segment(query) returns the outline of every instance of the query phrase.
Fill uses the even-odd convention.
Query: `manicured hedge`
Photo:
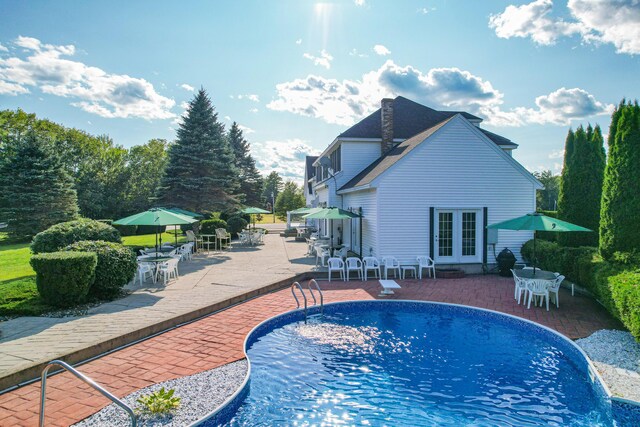
[[[94,279],[91,284],[89,292],[91,296],[101,299],[110,299],[119,295],[123,287],[133,279],[137,268],[137,262],[134,252],[129,248],[117,243],[101,241],[80,241],[66,247],[65,251],[94,252],[97,256],[97,262]]]
[[[610,261],[605,261],[598,255],[595,248],[587,247],[572,248],[568,247],[563,247],[555,243],[537,240],[536,249],[537,266],[545,270],[561,272],[569,280],[585,288],[594,295],[611,314],[621,320],[636,338],[640,342],[640,262],[638,255],[626,253],[615,253]],[[533,240],[525,243],[522,248],[523,256],[528,262],[532,262]]]
[[[559,233],[547,231],[535,231],[537,239],[540,239],[553,242],[557,242]],[[558,212],[550,210],[538,210],[538,212],[546,216],[554,218],[558,218]]]
[[[138,226],[132,225],[120,225],[116,224],[112,226],[117,229],[123,237],[124,236],[131,236],[136,235]]]
[[[39,293],[44,301],[48,304],[61,307],[67,307],[79,304],[85,301],[92,283],[97,262],[97,254],[90,252],[53,252],[33,255],[30,261],[31,265],[36,272],[36,285]]]
[[[620,318],[624,324],[640,342],[640,271],[625,271],[625,272],[609,278],[609,284],[612,296]]]
[[[31,245],[31,249],[33,253],[42,253],[58,251],[75,242],[83,240],[100,240],[118,243],[122,242],[120,233],[116,229],[109,225],[93,220],[84,218],[82,219],[60,223],[53,226],[48,229],[37,234],[34,238]]]
[[[136,234],[139,235],[145,235],[150,234],[163,233],[165,232],[167,227],[166,226],[144,225],[139,225],[136,230]]]
[[[221,228],[227,230],[227,222],[223,220],[219,219],[212,219],[210,220],[204,220],[200,222],[200,226],[199,231],[203,234],[215,234],[215,229]]]

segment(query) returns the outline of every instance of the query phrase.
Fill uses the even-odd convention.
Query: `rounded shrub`
[[[226,221],[219,219],[213,219],[209,220],[204,220],[200,222],[200,233],[205,234],[215,234],[216,229],[222,228],[226,230],[228,225]]]
[[[39,293],[43,300],[48,304],[61,307],[67,307],[79,304],[85,301],[92,283],[97,263],[97,257],[95,253],[89,252],[52,252],[39,254],[32,256],[30,262],[36,273],[36,285]]]
[[[246,219],[241,216],[231,216],[227,221],[227,231],[233,234],[237,234],[245,228],[247,227],[248,223]]]
[[[53,226],[48,229],[37,234],[34,238],[31,245],[31,250],[34,254],[58,251],[75,242],[83,240],[100,240],[118,243],[122,242],[120,233],[112,226],[93,220],[84,218],[82,219],[60,223]]]
[[[92,252],[97,255],[97,262],[94,279],[91,284],[89,294],[94,297],[102,299],[109,299],[118,296],[122,288],[134,277],[137,267],[137,262],[134,252],[129,248],[117,243],[101,241],[81,241],[71,244],[64,249],[67,251]]]

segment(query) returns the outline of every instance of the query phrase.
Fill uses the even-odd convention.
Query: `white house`
[[[402,97],[383,99],[379,109],[339,135],[317,158],[308,158],[305,169],[305,195],[310,206],[334,206],[360,213],[361,219],[334,222],[333,236],[361,256],[395,256],[403,263],[414,263],[417,255],[429,255],[440,265],[455,265],[469,272],[479,271],[482,265],[495,263],[495,255],[507,246],[521,260],[520,249],[523,243],[532,238],[532,233],[504,230],[487,232],[486,225],[529,213],[536,210],[536,190],[544,187],[510,155],[517,145],[508,139],[480,128],[481,119],[465,112],[437,111]],[[322,221],[319,226],[321,234],[329,236],[328,223]]]

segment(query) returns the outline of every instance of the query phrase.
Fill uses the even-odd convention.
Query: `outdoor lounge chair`
[[[340,277],[344,282],[345,278],[345,265],[341,258],[332,257],[328,259],[327,263],[328,267],[328,279],[330,283],[332,276],[333,271],[339,272]]]
[[[326,258],[330,258],[330,252],[328,248],[324,248],[319,246],[315,246],[316,250],[316,266],[318,266],[318,262],[320,258],[322,262],[322,266],[325,266],[325,260]]]
[[[348,248],[346,247],[345,247],[338,249],[334,249],[333,257],[339,257],[344,260],[347,257],[348,253]]]
[[[373,257],[364,257],[363,259],[364,281],[368,280],[368,271],[374,271],[374,278],[381,279],[381,268],[380,263],[377,258]]]
[[[221,249],[223,248],[223,244],[227,244],[227,248],[229,248],[231,244],[231,234],[227,232],[224,228],[219,228],[215,230],[216,238],[218,240],[220,249]]]
[[[558,275],[553,285],[549,287],[548,292],[549,292],[549,296],[554,295],[555,301],[557,308],[559,308],[559,289],[561,284],[564,280],[566,276],[560,275]]]

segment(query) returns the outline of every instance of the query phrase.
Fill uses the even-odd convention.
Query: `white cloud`
[[[542,124],[551,123],[549,124],[568,125],[574,119],[582,119],[596,115],[609,114],[613,111],[614,106],[610,104],[604,104],[596,100],[594,96],[582,89],[578,88],[567,89],[563,87],[547,95],[537,97],[535,101],[537,109],[517,108],[516,112],[528,122]]]
[[[313,148],[306,141],[299,139],[289,139],[284,141],[278,141],[272,140],[261,142],[252,142],[251,147],[252,155],[256,160],[256,164],[258,168],[263,174],[267,174],[272,171],[276,171],[285,179],[292,179],[300,183],[303,181],[304,163],[305,155],[316,155],[321,151]]]
[[[300,38],[298,39],[294,42],[298,45],[300,45],[302,43],[302,39]]]
[[[248,111],[250,112],[253,113],[257,113],[260,111],[256,108],[252,108]]]
[[[614,45],[617,53],[626,54],[640,54],[640,2],[636,0],[568,0],[567,6],[570,13],[570,20],[564,20],[560,18],[550,16],[553,6],[553,0],[538,0],[519,6],[510,5],[502,13],[490,16],[489,26],[495,30],[497,36],[506,39],[513,37],[530,38],[539,45],[552,45],[562,36],[578,35],[586,43],[601,43]]]
[[[8,48],[4,46],[0,43],[0,52],[8,52]]]
[[[366,0],[354,0],[355,5],[358,6],[364,6],[366,4]]]
[[[537,97],[536,102],[537,108],[518,108],[507,111],[502,109],[504,95],[493,87],[491,83],[469,72],[455,68],[434,68],[424,72],[411,66],[401,67],[389,59],[379,69],[366,73],[358,80],[335,80],[313,75],[276,85],[277,98],[267,105],[269,109],[318,118],[330,123],[348,126],[377,109],[382,98],[400,95],[437,109],[466,111],[485,119],[484,123],[496,126],[519,126],[529,123],[545,123],[564,124],[574,119],[607,113],[611,107],[598,102],[592,95],[581,89],[560,89],[548,95]]]
[[[368,55],[363,53],[360,53],[357,49],[353,48],[349,53],[350,56],[356,56],[361,58],[365,58],[369,56]]]
[[[258,95],[254,94],[248,94],[244,95],[240,94],[241,95],[237,95],[234,97],[233,95],[229,96],[233,99],[235,98],[240,100],[245,99],[256,103],[260,102],[259,97]]]
[[[560,149],[558,150],[553,150],[548,156],[549,159],[560,159],[564,158],[564,149]]]
[[[192,86],[188,84],[184,83],[185,84],[181,84],[180,87],[185,90],[190,92],[194,92],[195,90],[196,89]]]
[[[224,119],[228,121],[232,121],[231,120],[230,116],[226,115],[225,117],[224,115]]]
[[[436,10],[436,8],[434,7],[429,8],[425,7],[421,8],[418,8],[417,11],[418,13],[425,14],[425,15],[431,12]]]
[[[323,49],[320,53],[320,56],[315,56],[308,53],[303,53],[303,57],[312,61],[316,65],[324,67],[330,70],[331,62],[334,58],[327,52]]]
[[[239,129],[246,135],[248,134],[255,133],[255,130],[246,126],[245,126],[238,124]]]
[[[384,56],[391,54],[391,52],[388,48],[383,45],[378,44],[373,47],[373,50],[377,55]]]
[[[20,36],[13,43],[25,50],[19,54],[6,58],[0,58],[0,94],[16,95],[29,92],[29,88],[38,88],[44,93],[72,99],[71,105],[78,107],[88,112],[109,118],[120,118],[135,117],[147,119],[166,119],[176,117],[171,110],[175,104],[175,100],[159,95],[155,90],[152,84],[144,79],[131,77],[127,75],[110,74],[99,68],[65,58],[74,55],[76,51],[74,45],[51,45],[41,43],[38,39]]]

